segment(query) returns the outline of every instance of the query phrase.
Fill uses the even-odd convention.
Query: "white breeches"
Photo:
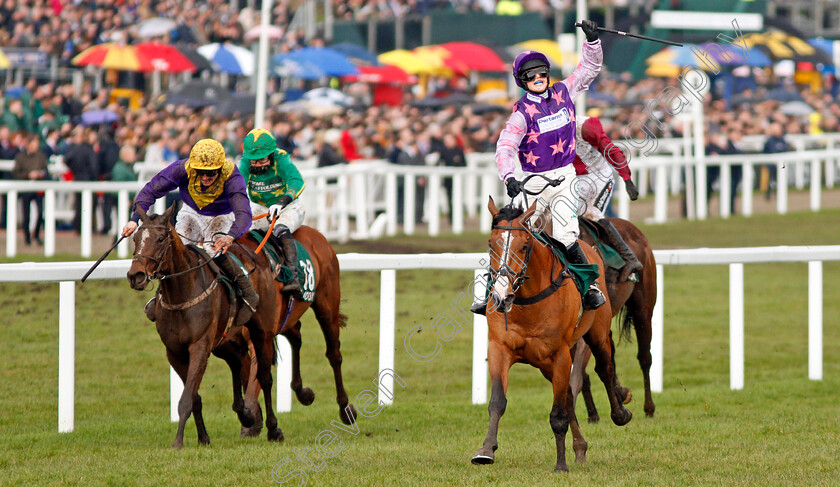
[[[275,232],[278,227],[282,225],[289,229],[292,234],[302,225],[305,214],[304,206],[298,198],[283,208],[275,224]],[[268,217],[252,221],[251,228],[260,230],[267,231],[270,225],[271,221]],[[253,215],[260,215],[268,212],[268,208],[257,203],[251,202],[251,210]]]
[[[597,221],[605,218],[604,211],[611,199],[612,191],[614,187],[613,172],[612,168],[606,163],[587,168],[588,174],[577,176],[576,189],[580,202],[580,207],[578,211],[578,215]]]
[[[549,212],[551,216],[552,228],[552,236],[568,247],[578,240],[579,231],[577,215],[578,204],[578,196],[573,190],[576,178],[574,166],[570,164],[567,166],[549,171],[538,173],[550,179],[565,178],[559,186],[553,187],[547,186],[538,197],[528,195],[527,200],[529,204],[533,204],[535,197],[537,202],[537,213],[531,218],[530,223],[534,228],[545,228]],[[539,177],[534,177],[524,185],[528,191],[538,191],[547,185],[547,181]],[[533,173],[524,172],[525,178]]]
[[[217,216],[209,216],[200,214],[190,206],[184,204],[176,216],[176,222],[175,229],[185,241],[185,244],[193,243],[202,246],[208,253],[212,257],[215,253],[213,244],[217,238],[227,234],[234,222],[234,213],[229,213]]]

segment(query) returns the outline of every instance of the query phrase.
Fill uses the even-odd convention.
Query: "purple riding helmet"
[[[519,54],[515,59],[513,63],[513,75],[519,87],[528,91],[526,83],[521,77],[523,73],[531,69],[543,66],[550,68],[550,63],[545,55],[536,51],[526,51]]]

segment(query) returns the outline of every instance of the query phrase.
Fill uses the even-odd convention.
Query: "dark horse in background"
[[[638,281],[618,282],[619,270],[604,266],[607,270],[606,280],[609,299],[613,316],[619,315],[621,331],[620,336],[628,338],[631,326],[635,331],[638,348],[637,356],[644,378],[645,397],[644,410],[647,417],[653,417],[655,409],[650,386],[650,369],[652,362],[650,348],[652,331],[651,322],[657,293],[656,282],[656,266],[652,249],[643,233],[629,221],[617,218],[609,218],[612,223],[622,236],[627,244],[643,265],[645,269],[638,273]],[[599,416],[591,394],[589,377],[585,370],[591,354],[589,347],[581,340],[574,352],[574,366],[571,378],[572,393],[575,398],[579,392],[583,392],[589,422],[594,423],[599,421]],[[590,226],[581,221],[581,239],[597,249],[596,242],[590,231]],[[630,390],[618,384],[618,393],[624,402],[629,402],[631,395]],[[604,241],[606,236],[600,235],[599,240]],[[596,222],[594,227],[600,230]]]
[[[260,387],[266,392],[267,424],[271,440],[271,422],[274,415],[271,409],[269,392],[272,384],[271,367],[274,354],[274,336],[281,334],[289,340],[292,350],[292,388],[301,404],[308,405],[314,401],[315,395],[311,389],[304,386],[300,375],[301,325],[300,319],[307,309],[312,309],[324,335],[326,346],[326,356],[333,370],[340,419],[346,424],[354,423],[356,415],[354,407],[350,405],[343,383],[341,368],[343,359],[340,349],[340,329],[346,325],[347,317],[340,312],[341,291],[340,286],[340,270],[336,253],[324,236],[316,229],[302,225],[292,236],[308,251],[312,262],[315,295],[312,303],[288,297],[281,292],[284,284],[276,280],[271,290],[272,300],[276,302],[279,318],[270,330],[259,327],[250,329],[250,336],[256,350],[258,386],[253,393],[249,390],[248,397],[255,399]],[[236,242],[252,250],[256,250],[260,243],[248,234]],[[264,251],[257,256],[258,266],[268,270],[271,265]],[[243,426],[243,436],[257,436],[259,432],[259,423],[250,429]],[[304,274],[303,266],[299,266],[299,273]],[[260,291],[261,299],[267,297]],[[283,387],[288,385],[278,384]]]
[[[252,314],[221,280],[219,270],[205,252],[186,246],[170,222],[175,206],[173,205],[161,215],[147,214],[141,208],[136,207],[142,223],[134,234],[135,252],[127,277],[133,290],[144,290],[153,279],[160,279],[155,311],[157,332],[166,348],[168,361],[184,383],[184,389],[178,404],[179,423],[173,448],[182,448],[185,424],[191,413],[195,419],[199,444],[209,444],[210,440],[204,424],[201,398],[198,392],[211,352],[227,362],[232,372],[234,399],[233,406],[244,428],[253,425],[255,420],[254,412],[244,404],[242,390],[250,375],[248,352],[248,330],[242,326],[246,319],[250,330],[273,330],[278,319],[279,309],[275,302],[273,279],[267,268],[256,265],[256,257],[251,250],[241,246],[232,246],[227,250],[239,258],[249,271],[254,288],[261,296],[257,311]]]
[[[555,471],[568,471],[565,455],[565,438],[571,426],[576,461],[585,463],[587,446],[576,418],[569,382],[572,365],[571,349],[582,337],[591,348],[596,358],[596,371],[605,386],[612,410],[611,416],[615,424],[624,425],[633,417],[618,398],[610,335],[611,313],[609,302],[595,310],[584,311],[580,292],[550,248],[537,240],[529,228],[529,219],[534,214],[536,202],[524,212],[520,208],[508,206],[498,210],[491,196],[488,207],[493,217],[490,245],[492,286],[490,295],[495,305],[488,308],[487,318],[489,331],[488,364],[491,381],[491,396],[488,408],[490,418],[488,432],[483,445],[471,460],[475,464],[494,464],[499,422],[505,411],[509,369],[515,363],[527,363],[537,368],[552,383],[554,395],[549,422],[555,437],[557,455]],[[590,246],[580,243],[590,262],[603,267],[600,257]],[[603,271],[598,284],[605,286]]]

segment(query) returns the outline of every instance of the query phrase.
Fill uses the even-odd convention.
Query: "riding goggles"
[[[539,76],[544,77],[548,77],[549,71],[549,67],[541,67],[535,68],[524,73],[520,77],[523,81],[530,82],[534,80]]]
[[[202,170],[196,169],[198,170],[195,170],[197,176],[202,177],[200,176],[213,177],[220,173],[220,169],[206,170]]]

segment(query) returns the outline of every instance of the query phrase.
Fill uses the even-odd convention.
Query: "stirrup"
[[[144,312],[148,319],[152,322],[156,322],[156,303],[157,297],[155,296],[148,301],[144,307]]]
[[[585,310],[592,310],[596,309],[600,307],[604,304],[606,300],[603,293],[599,288],[595,282],[590,287],[585,294],[583,298],[583,306]]]

